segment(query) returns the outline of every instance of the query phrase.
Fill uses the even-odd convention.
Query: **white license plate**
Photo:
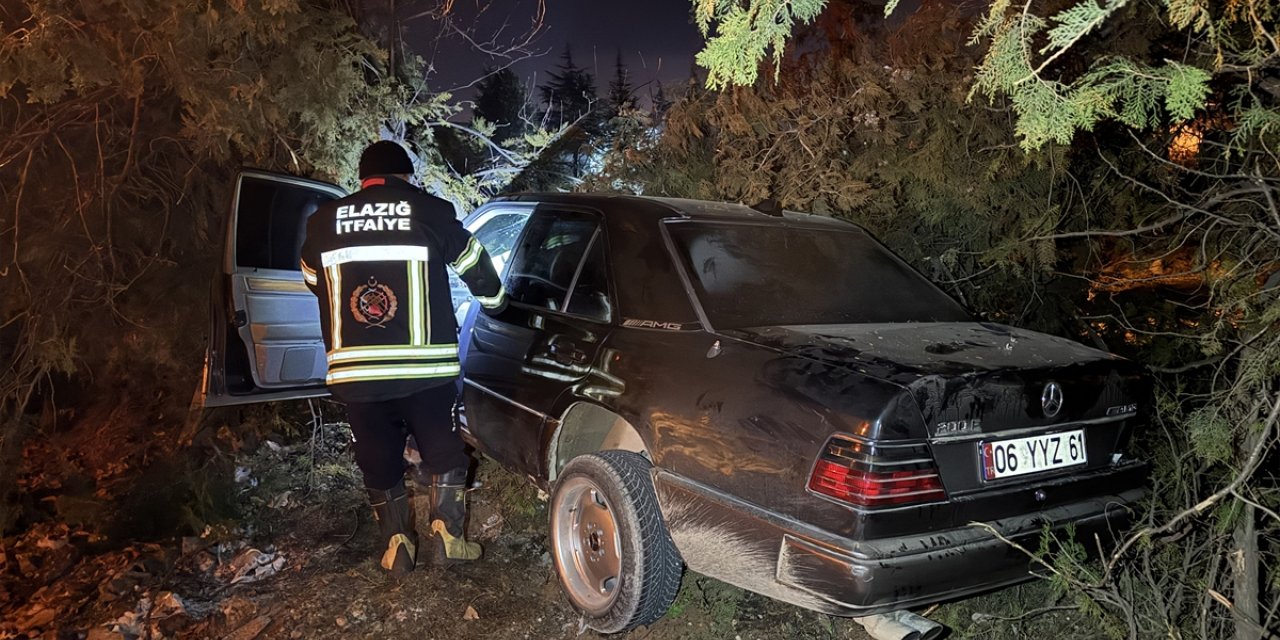
[[[1046,435],[979,443],[979,454],[981,459],[983,479],[988,481],[1080,465],[1088,463],[1083,429]]]

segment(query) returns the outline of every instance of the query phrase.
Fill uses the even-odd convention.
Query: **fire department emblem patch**
[[[357,321],[371,327],[382,327],[395,316],[398,306],[398,300],[391,288],[386,285],[377,282],[376,278],[370,277],[368,283],[357,287],[353,292],[350,299],[350,310]]]

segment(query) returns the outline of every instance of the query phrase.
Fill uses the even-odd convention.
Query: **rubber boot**
[[[440,474],[433,474],[431,480],[431,506],[432,562],[440,567],[479,559],[482,554],[481,544],[466,541],[465,537],[466,501],[466,477],[467,471],[465,467]]]
[[[367,489],[379,530],[383,549],[379,564],[384,570],[397,577],[402,577],[414,569],[416,554],[416,535],[410,523],[410,508],[403,480],[387,491]]]

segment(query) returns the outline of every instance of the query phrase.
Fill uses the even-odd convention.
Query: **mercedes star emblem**
[[[1061,386],[1056,382],[1049,382],[1044,388],[1041,397],[1042,408],[1045,416],[1051,418],[1057,416],[1064,404],[1064,395]]]

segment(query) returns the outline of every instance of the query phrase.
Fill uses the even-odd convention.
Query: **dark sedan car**
[[[550,543],[558,574],[569,599],[594,629],[612,633],[660,618],[676,593],[683,564],[695,571],[806,608],[850,617],[896,611],[1028,579],[1029,559],[976,521],[1034,549],[1045,530],[1091,542],[1125,523],[1128,506],[1142,496],[1147,465],[1128,456],[1125,445],[1149,408],[1149,386],[1138,365],[1069,340],[972,319],[959,305],[855,225],[793,212],[774,216],[739,205],[610,195],[535,194],[499,199],[475,211],[466,223],[497,261],[512,303],[496,318],[480,313],[458,292],[464,379],[460,423],[477,449],[551,493]],[[241,222],[251,208],[241,202],[228,230],[229,243],[206,378],[208,404],[323,393],[323,352],[314,307],[294,270],[296,245],[282,231],[266,251]],[[297,209],[278,225],[272,212],[257,227],[298,230],[312,200],[336,193],[319,184],[252,173],[242,178],[241,196],[265,185],[275,189],[257,210],[274,212],[277,202]],[[273,263],[274,269],[240,261],[240,254]]]

